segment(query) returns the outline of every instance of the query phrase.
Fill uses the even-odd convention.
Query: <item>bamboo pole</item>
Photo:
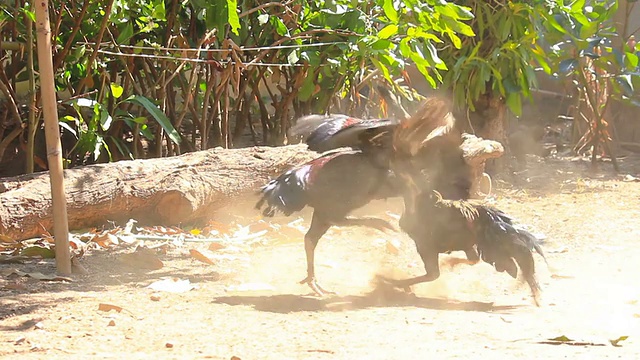
[[[62,151],[59,130],[52,58],[52,45],[51,41],[52,37],[49,17],[48,0],[34,2],[36,17],[37,47],[42,105],[43,109],[48,162],[50,179],[54,226],[55,249],[57,272],[61,275],[71,275],[71,266],[68,236],[68,224],[64,184],[64,178],[62,162]]]
[[[38,123],[37,110],[38,112],[36,101],[37,101],[35,80],[34,61],[33,23],[31,18],[28,14],[24,14],[27,31],[27,69],[29,77],[29,113],[27,133],[27,159],[25,173],[34,173],[35,137]]]

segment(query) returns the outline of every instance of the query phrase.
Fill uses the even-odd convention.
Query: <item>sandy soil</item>
[[[7,359],[108,358],[143,359],[147,358],[282,359],[312,359],[493,358],[509,356],[519,358],[635,358],[640,351],[640,182],[624,181],[622,176],[611,175],[608,165],[602,169],[602,175],[590,175],[583,161],[551,159],[533,164],[519,176],[494,183],[495,195],[488,200],[547,238],[543,244],[551,267],[536,257],[542,290],[542,307],[535,307],[526,286],[485,264],[444,269],[440,280],[414,287],[415,296],[376,287],[372,281],[377,273],[400,277],[422,273],[422,267],[411,240],[401,234],[385,234],[363,229],[333,229],[320,243],[317,253],[319,281],[339,294],[323,298],[310,296],[310,290],[297,282],[306,276],[301,231],[284,226],[296,218],[274,218],[271,223],[284,225],[251,245],[241,243],[219,250],[213,266],[192,259],[189,249],[207,249],[207,244],[188,243],[171,247],[161,257],[165,267],[154,271],[135,270],[120,259],[133,249],[123,248],[91,252],[81,260],[90,273],[70,283],[44,282],[14,275],[0,277],[0,356]],[[220,221],[255,225],[259,217],[250,200],[230,206],[230,215]],[[146,286],[165,277],[187,279],[197,288],[181,293],[154,291]],[[384,212],[400,213],[401,203],[397,200],[375,202],[357,213],[393,218]],[[53,262],[44,260],[25,264],[1,264],[0,271],[14,268],[26,271],[54,272]],[[584,345],[551,345],[540,342],[563,335]],[[639,175],[638,159],[624,159],[623,174]],[[101,303],[122,307],[122,312],[98,310]],[[609,341],[623,336],[630,336],[615,348]],[[310,211],[299,214],[307,226]]]

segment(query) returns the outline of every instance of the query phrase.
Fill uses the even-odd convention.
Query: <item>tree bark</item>
[[[283,147],[259,147],[229,150],[215,149],[185,154],[171,158],[125,161],[115,163],[92,165],[65,170],[65,190],[68,207],[68,221],[70,230],[104,225],[108,221],[120,222],[133,218],[140,222],[173,225],[184,223],[197,223],[212,218],[215,211],[238,195],[255,190],[286,169],[316,157],[316,153],[307,150],[305,145],[294,145]],[[51,232],[53,226],[51,196],[48,172],[0,179],[0,234],[19,240],[40,236],[45,229]]]

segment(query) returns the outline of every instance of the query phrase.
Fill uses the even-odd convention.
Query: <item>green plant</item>
[[[607,153],[612,157],[614,168],[619,170],[611,144],[612,138],[608,119],[610,106],[615,100],[640,106],[640,97],[635,89],[640,88],[640,73],[639,60],[640,46],[631,42],[631,34],[626,31],[628,20],[636,2],[624,1],[593,1],[577,0],[565,6],[557,2],[542,18],[546,24],[544,41],[548,44],[547,52],[540,46],[536,48],[541,66],[549,73],[570,79],[577,90],[577,100],[574,126],[581,131],[575,149],[578,153],[590,148],[594,165],[598,154]],[[623,20],[619,30],[613,18],[621,11]]]
[[[109,132],[117,122],[123,122],[132,132],[137,131],[149,140],[153,140],[153,133],[149,131],[147,118],[143,116],[135,116],[129,111],[121,109],[127,104],[135,104],[143,107],[166,132],[171,140],[176,144],[180,144],[180,136],[164,113],[149,99],[143,96],[133,95],[117,102],[113,114],[109,113],[107,106],[92,99],[84,98],[73,99],[67,102],[75,110],[76,116],[67,115],[61,118],[60,126],[78,139],[75,145],[69,152],[69,163],[73,164],[72,158],[83,163],[87,157],[90,162],[96,162],[102,155],[106,155],[110,161],[113,159],[108,140],[116,146],[119,152],[132,159],[134,158],[132,153],[124,138],[119,134],[114,135]],[[123,93],[123,89],[120,85],[111,83],[110,88],[110,93],[114,100],[120,99]],[[81,110],[88,109],[89,116],[85,116],[86,112]]]

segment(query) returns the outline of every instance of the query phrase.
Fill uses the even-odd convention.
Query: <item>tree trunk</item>
[[[229,150],[217,149],[190,153],[170,158],[126,161],[114,163],[93,165],[65,170],[65,190],[68,207],[69,229],[77,229],[103,225],[108,220],[120,222],[133,218],[141,222],[171,225],[204,221],[212,218],[215,210],[241,193],[253,191],[276,175],[290,167],[311,159],[318,154],[306,150],[306,145],[294,145],[279,148],[261,147]],[[50,186],[48,172],[0,179],[0,234],[19,240],[40,236],[45,228],[50,232],[53,225]]]

